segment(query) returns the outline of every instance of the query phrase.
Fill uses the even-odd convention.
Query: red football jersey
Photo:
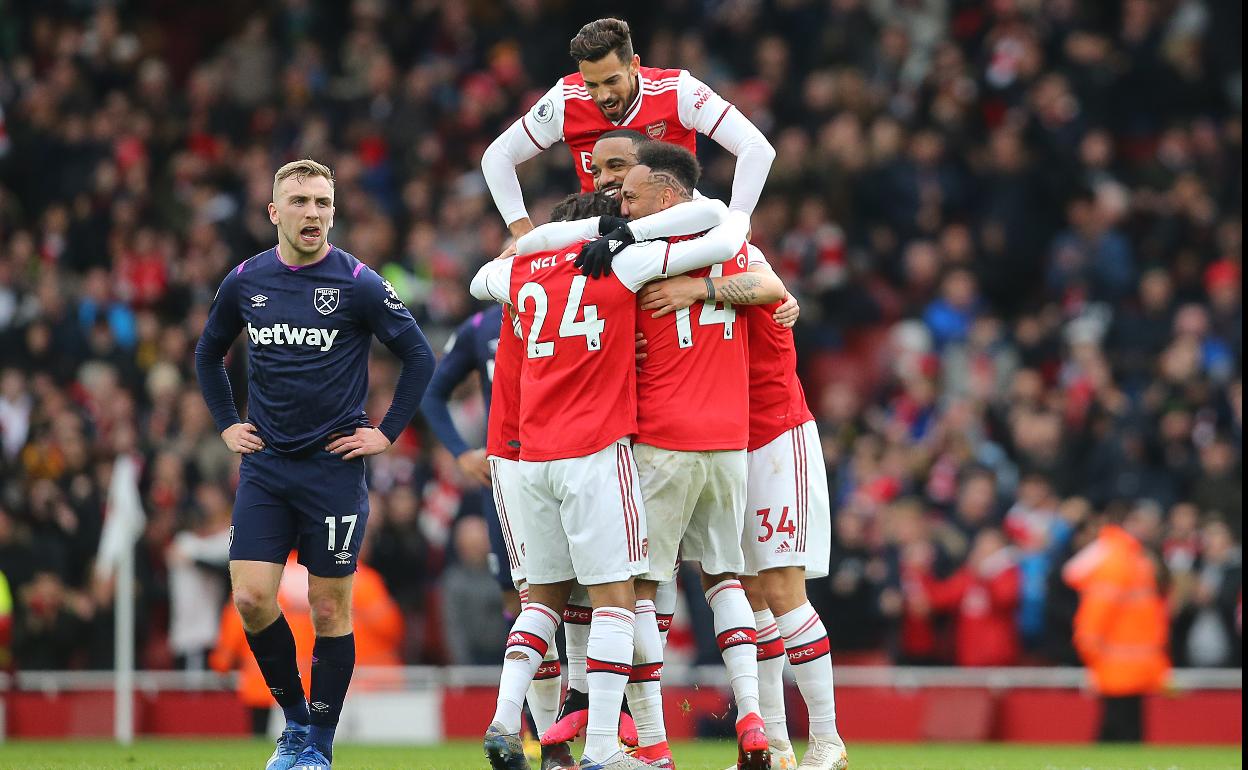
[[[749,396],[745,329],[734,305],[698,303],[689,308],[655,319],[652,310],[637,309],[637,326],[647,340],[646,354],[638,373],[638,423],[637,442],[677,451],[702,451],[744,449],[747,445]],[[735,257],[721,264],[688,273],[692,277],[715,277],[732,275],[746,271],[749,257],[744,243]]]
[[[579,72],[565,76],[520,119],[526,132],[538,148],[544,150],[561,140],[567,142],[584,193],[594,189],[590,168],[593,145],[601,134],[619,128],[634,129],[653,139],[679,144],[696,153],[696,132],[712,136],[732,105],[685,70],[640,67],[638,77],[638,95],[620,122],[609,121],[592,99]]]
[[[566,249],[542,252],[513,259],[508,292],[519,318],[522,339],[518,341],[522,357],[519,418],[520,460],[541,461],[587,456],[636,431],[635,324],[636,295],[613,274],[598,280],[589,280],[572,264],[581,247],[577,245]]]
[[[792,331],[776,324],[772,317],[781,302],[763,306],[741,307],[748,333],[749,389],[749,434],[748,449],[752,451],[761,448],[786,431],[814,419],[807,405],[803,388],[797,374],[797,360]]]
[[[491,405],[487,426],[487,454],[517,461],[520,456],[519,415],[521,369],[523,357],[523,347],[513,327],[514,320],[508,307],[504,305],[502,315],[502,324],[495,353],[491,390]]]

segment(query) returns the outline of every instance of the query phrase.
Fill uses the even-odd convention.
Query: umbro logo
[[[309,704],[312,711],[320,713],[328,713],[330,709],[329,705],[320,701],[314,701]]]
[[[264,307],[269,298],[262,294],[258,294],[251,297],[252,307]]]
[[[338,565],[345,565],[350,564],[352,554],[348,552],[344,551],[334,555]]]

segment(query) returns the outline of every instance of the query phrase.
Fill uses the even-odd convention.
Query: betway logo
[[[248,323],[247,330],[252,343],[258,345],[307,345],[317,347],[322,352],[330,350],[340,330],[334,329],[292,327],[286,324],[277,324],[267,327],[255,327]]]

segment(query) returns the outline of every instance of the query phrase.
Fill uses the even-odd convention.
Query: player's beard
[[[598,104],[600,111],[607,119],[613,122],[617,122],[623,119],[627,113],[628,109],[633,105],[637,97],[637,91],[639,84],[638,78],[634,77],[631,82],[630,94],[619,102],[618,107],[614,110],[617,114],[613,115],[609,113],[603,104]]]

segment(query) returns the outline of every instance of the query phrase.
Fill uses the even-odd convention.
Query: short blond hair
[[[334,175],[330,168],[314,160],[305,158],[287,163],[278,169],[274,176],[273,191],[273,200],[276,201],[278,196],[278,187],[282,181],[295,176],[300,182],[309,177],[319,176],[325,178],[333,190],[334,182]]]

